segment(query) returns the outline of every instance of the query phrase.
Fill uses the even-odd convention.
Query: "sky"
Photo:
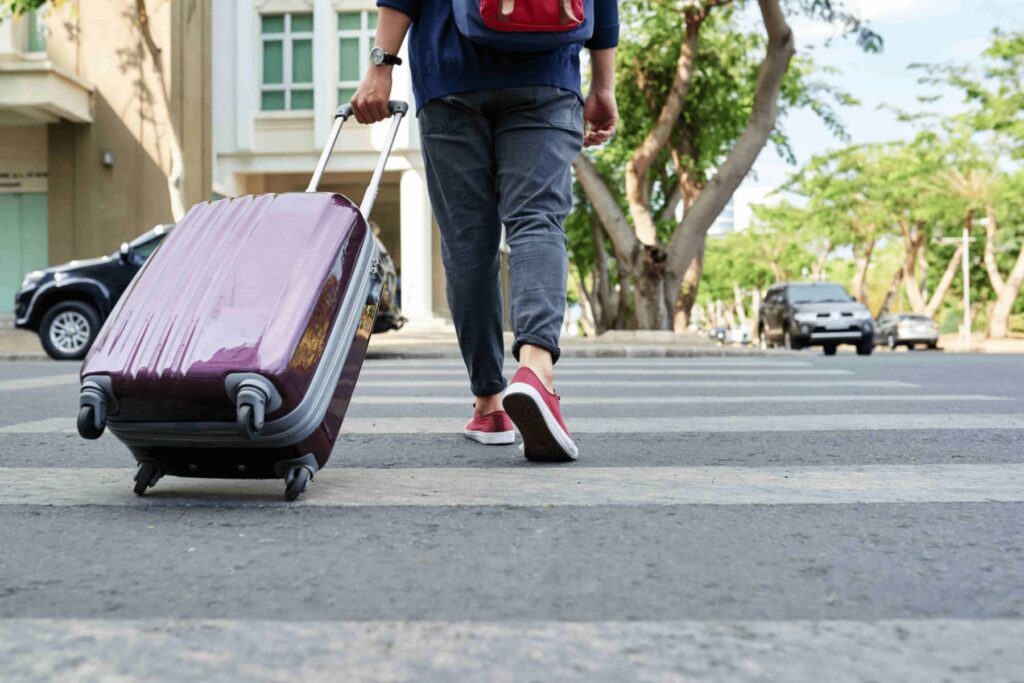
[[[975,62],[988,44],[992,29],[1024,30],[1024,0],[847,0],[846,6],[868,21],[871,28],[883,37],[885,44],[881,54],[866,54],[851,40],[836,39],[829,45],[824,45],[833,29],[799,17],[791,20],[799,51],[812,54],[817,64],[833,66],[841,71],[825,78],[861,101],[860,106],[840,108],[839,113],[854,143],[878,142],[911,138],[915,132],[909,125],[898,122],[892,112],[878,109],[881,104],[912,111],[922,110],[915,97],[932,91],[917,83],[918,74],[906,68],[912,63]],[[812,155],[843,147],[845,143],[835,138],[811,112],[792,112],[783,123],[789,135],[799,163],[805,163]],[[778,187],[795,168],[782,160],[769,146],[762,153],[754,167],[755,177],[749,177],[745,183],[748,187],[759,186]],[[931,106],[955,107],[955,99]]]

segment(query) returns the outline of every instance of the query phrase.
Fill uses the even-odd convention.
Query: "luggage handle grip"
[[[365,220],[368,220],[378,194],[380,184],[386,164],[394,144],[401,121],[408,111],[408,104],[403,101],[389,101],[389,109],[392,114],[392,122],[386,138],[385,144],[379,157],[370,182],[367,188],[360,206],[360,210]],[[323,174],[332,154],[342,127],[349,117],[353,115],[351,104],[347,103],[338,108],[335,117],[335,121],[314,173],[306,190],[308,192],[316,192]]]
[[[397,114],[403,115],[407,114],[409,106],[406,102],[398,100],[391,100],[388,104],[390,114],[394,115]],[[347,121],[354,113],[351,103],[346,103],[339,107],[335,115],[336,118],[341,118]]]

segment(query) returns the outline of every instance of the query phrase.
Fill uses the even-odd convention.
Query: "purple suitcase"
[[[83,364],[78,429],[84,438],[98,438],[106,428],[127,445],[138,462],[134,491],[140,496],[163,475],[229,478],[284,478],[287,500],[294,500],[330,457],[364,359],[382,289],[377,246],[367,222],[395,136],[408,107],[404,102],[391,102],[393,117],[387,140],[360,208],[342,195],[316,191],[342,127],[352,113],[350,105],[341,107],[307,192],[250,196],[197,204],[186,215],[143,266],[108,318]]]

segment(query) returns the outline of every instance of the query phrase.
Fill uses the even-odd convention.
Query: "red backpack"
[[[584,42],[592,36],[594,31],[593,0],[453,0],[453,8],[457,26],[462,34],[473,41],[498,49],[509,51],[532,52],[549,50],[571,44]]]

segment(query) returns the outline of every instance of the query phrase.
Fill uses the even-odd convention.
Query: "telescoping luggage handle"
[[[379,191],[380,184],[385,166],[395,141],[401,121],[408,111],[408,106],[407,102],[394,100],[389,102],[389,109],[392,116],[392,122],[386,140],[385,145],[381,153],[369,184],[364,195],[360,208],[363,217],[368,220]],[[346,103],[337,110],[335,117],[335,121],[306,192],[316,192],[323,174],[332,154],[342,127],[349,117],[353,116],[353,110],[350,103]]]

